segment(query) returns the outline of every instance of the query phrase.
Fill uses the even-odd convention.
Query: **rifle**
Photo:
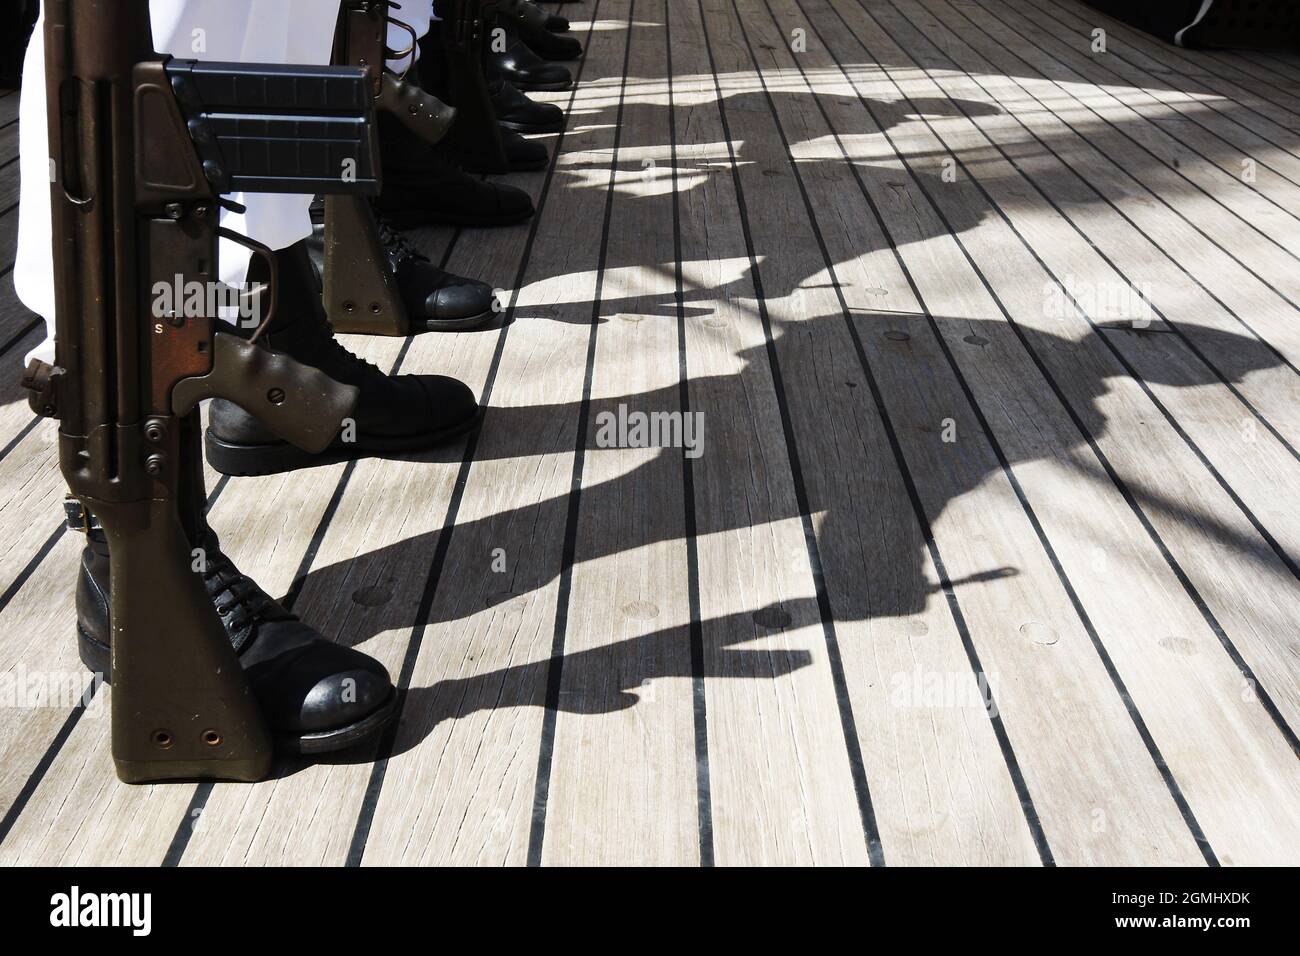
[[[324,238],[323,305],[337,332],[404,336],[410,333],[409,317],[380,242],[373,212],[366,197],[335,194],[324,199]],[[390,15],[389,9],[400,5],[386,0],[342,0],[332,62],[366,68],[369,92],[377,109],[392,116],[427,144],[439,143],[457,118],[457,112],[407,78],[415,69],[414,52],[418,39],[410,26]],[[404,27],[410,35],[410,47],[394,52],[387,49],[388,22]],[[411,55],[411,66],[401,75],[386,67],[386,59]]]
[[[57,335],[55,367],[33,362],[25,376],[34,409],[59,419],[59,462],[70,491],[106,533],[111,555],[112,749],[118,775],[124,781],[204,778],[254,781],[270,773],[271,737],[201,578],[203,555],[193,547],[202,506],[199,400],[222,396],[243,406],[284,439],[314,452],[327,446],[355,406],[359,391],[256,344],[275,310],[275,259],[269,250],[218,227],[218,209],[239,207],[219,194],[235,191],[374,194],[379,188],[376,138],[364,71],[353,68],[196,62],[159,56],[153,50],[147,0],[47,0],[45,30]],[[150,295],[161,284],[217,284],[218,237],[243,241],[271,265],[265,322],[247,340],[215,321],[208,308],[159,310]]]

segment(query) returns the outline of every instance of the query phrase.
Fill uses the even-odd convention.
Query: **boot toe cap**
[[[514,168],[522,170],[540,169],[546,166],[550,157],[549,151],[543,143],[525,139],[516,133],[506,142],[506,150],[509,160]]]
[[[502,217],[511,217],[526,218],[535,212],[532,200],[528,193],[520,189],[498,183],[496,194],[497,208]]]
[[[419,375],[419,381],[427,396],[433,430],[441,432],[458,429],[476,419],[481,412],[474,391],[458,379],[437,375]]]
[[[470,280],[465,280],[460,283],[446,286],[429,293],[424,300],[424,317],[430,320],[451,320],[475,317],[491,311],[493,303],[493,291],[487,284]]]
[[[245,673],[275,736],[290,737],[335,731],[354,725],[380,709],[395,691],[385,666],[362,652],[329,641],[298,620],[264,624],[249,655],[257,660],[245,660]]]

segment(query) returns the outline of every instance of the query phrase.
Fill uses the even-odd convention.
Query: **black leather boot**
[[[413,327],[419,327],[426,331],[463,331],[481,328],[491,322],[495,315],[493,289],[485,283],[456,276],[441,269],[415,248],[384,217],[377,217],[380,240],[385,250]]]
[[[581,43],[573,37],[558,36],[547,28],[547,14],[535,5],[524,0],[502,0],[499,16],[517,31],[528,47],[540,57],[547,60],[572,60],[580,57],[583,49]]]
[[[555,133],[564,127],[564,112],[554,104],[535,102],[505,80],[498,78],[488,87],[499,124],[505,129],[524,134]]]
[[[502,125],[501,138],[510,172],[524,172],[541,170],[547,166],[550,156],[549,151],[544,143],[526,139],[518,133]],[[480,167],[473,156],[467,156],[462,160],[463,170],[473,173],[490,173],[499,171],[489,166]]]
[[[266,594],[222,553],[216,534],[204,525],[195,546],[200,549],[199,571],[280,752],[316,755],[354,746],[381,731],[398,713],[398,696],[383,665],[361,652],[329,641]],[[69,509],[70,526],[87,532],[76,589],[78,647],[82,663],[111,683],[110,575],[111,561],[104,533],[75,505]]]
[[[398,229],[437,224],[467,226],[498,226],[523,222],[534,214],[531,196],[516,187],[484,181],[458,168],[438,149],[420,140],[395,121],[380,115],[383,190],[374,207]]]
[[[570,88],[573,78],[565,67],[545,61],[532,50],[519,35],[517,31],[506,26],[506,49],[502,52],[495,52],[490,49],[487,55],[487,73],[489,81],[503,79],[523,91],[560,91]]]
[[[476,427],[481,413],[471,389],[455,379],[437,375],[389,375],[345,349],[334,337],[320,300],[320,294],[305,240],[277,253],[280,289],[276,316],[259,341],[266,347],[314,367],[339,382],[359,387],[361,395],[354,417],[324,451],[313,455],[277,437],[251,415],[230,401],[213,399],[204,443],[210,465],[226,475],[264,475],[335,462],[426,449],[449,441]],[[250,267],[250,281],[265,281],[265,275]]]
[[[511,168],[488,89],[486,74],[486,52],[489,29],[496,17],[495,0],[438,0],[438,13],[444,19],[431,22],[429,31],[419,42],[421,53],[421,82],[426,91],[456,107],[459,115],[448,133],[438,144],[441,156],[456,165],[485,172],[509,172]]]
[[[444,271],[422,254],[383,216],[375,215],[378,238],[384,250],[389,270],[393,273],[398,291],[405,307],[412,332],[463,331],[478,329],[491,323],[494,317],[494,291],[488,284]],[[314,273],[318,282],[323,282],[325,262],[325,216],[323,200],[319,197],[310,206],[314,233],[307,242]]]

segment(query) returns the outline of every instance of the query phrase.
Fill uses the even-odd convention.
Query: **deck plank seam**
[[[696,769],[698,843],[701,867],[712,867],[715,862],[713,835],[710,762],[708,744],[707,699],[704,669],[703,618],[699,568],[698,532],[695,497],[694,463],[689,456],[682,455],[682,470],[684,513],[684,534],[686,538],[689,626],[691,656],[692,708]],[[668,108],[669,147],[672,193],[672,223],[674,258],[674,292],[678,337],[679,404],[684,418],[691,416],[690,386],[680,205],[677,126],[672,53],[671,0],[663,0]]]
[[[715,101],[727,146],[728,162],[739,211],[740,226],[749,263],[758,314],[764,333],[765,349],[779,412],[792,481],[808,559],[841,722],[841,729],[847,751],[863,833],[872,866],[885,866],[886,860],[879,826],[876,819],[843,665],[818,542],[811,518],[812,513],[789,405],[776,348],[755,244],[749,222],[748,212],[723,91],[719,77],[707,20],[704,16],[701,1],[697,0],[700,11],[703,36],[712,74]]]
[[[607,263],[614,194],[623,130],[628,74],[634,33],[636,0],[629,0],[628,18],[612,147],[609,154],[609,173],[601,225],[601,235],[596,268],[582,390],[579,402],[575,444],[568,499],[550,654],[546,666],[545,699],[527,851],[527,864],[532,867],[541,866],[545,837],[547,809],[564,663],[564,652],[570,607],[589,427],[589,418],[600,317]]]
[[[574,76],[565,113],[565,123],[557,137],[521,255],[508,304],[502,311],[502,326],[484,382],[480,403],[486,405],[492,393],[539,228],[543,218],[562,147],[569,131],[574,103],[587,61],[587,53],[599,11],[600,0],[595,0],[591,12],[583,55]],[[404,693],[409,686],[432,614],[433,605],[452,538],[479,437],[477,430],[468,439],[448,506],[444,524],[432,557],[414,624],[396,684],[398,691]],[[387,765],[394,752],[400,722],[395,722],[384,735],[376,749],[375,758],[354,826],[345,863],[349,867],[359,867],[362,863],[387,772]]]

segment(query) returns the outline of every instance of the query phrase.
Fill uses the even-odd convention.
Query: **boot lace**
[[[376,212],[375,216],[379,241],[384,247],[396,265],[411,259],[423,261],[429,261],[427,256],[422,253],[407,239],[403,233],[395,228],[388,219]]]
[[[209,595],[224,625],[232,639],[232,645],[238,653],[256,633],[256,626],[276,615],[283,615],[283,609],[250,578],[239,571],[230,559],[215,546],[206,550],[205,565],[202,575]]]

